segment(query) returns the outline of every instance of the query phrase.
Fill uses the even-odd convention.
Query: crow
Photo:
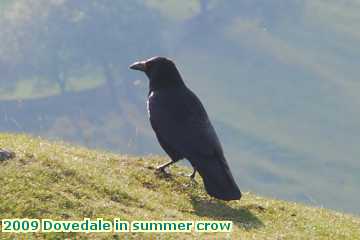
[[[208,194],[218,199],[229,201],[230,200],[237,200],[241,198],[241,193],[232,175],[229,167],[224,155],[222,147],[215,131],[209,119],[207,112],[198,98],[185,84],[174,62],[167,58],[163,57],[153,57],[147,60],[135,62],[129,68],[141,71],[145,73],[149,79],[149,89],[147,107],[151,125],[161,146],[170,157],[171,161],[159,166],[157,170],[165,172],[165,168],[184,158],[189,160],[193,168],[193,172],[190,176],[193,180],[197,171],[203,179],[205,188]]]

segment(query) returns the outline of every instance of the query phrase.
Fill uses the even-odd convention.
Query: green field
[[[43,139],[20,135],[0,134],[0,147],[7,148],[15,151],[17,157],[0,163],[0,206],[1,218],[49,218],[59,220],[80,220],[86,217],[94,219],[100,217],[109,220],[120,218],[127,221],[142,220],[231,220],[234,225],[232,233],[216,233],[218,238],[249,239],[360,239],[360,218],[321,208],[314,208],[299,204],[257,196],[253,193],[245,193],[241,200],[228,203],[212,199],[204,192],[200,178],[195,179],[199,184],[191,184],[189,179],[179,175],[190,171],[189,169],[178,167],[171,168],[171,176],[156,175],[153,167],[167,159],[156,156],[140,157],[114,154],[107,152],[99,152],[67,144],[49,142]],[[110,233],[68,234],[52,233],[16,234],[0,233],[0,239],[42,239],[58,239],[78,237],[85,239],[120,239],[123,235]],[[167,239],[185,239],[191,237],[209,239],[210,233],[192,233],[185,234],[125,233],[128,239],[139,239],[139,237]]]

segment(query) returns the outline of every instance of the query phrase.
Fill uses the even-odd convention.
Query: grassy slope
[[[154,166],[166,160],[159,157],[133,157],[89,150],[64,144],[54,144],[39,138],[33,138],[23,135],[14,135],[0,134],[0,146],[15,150],[17,158],[0,163],[0,218],[28,217],[33,218],[75,219],[103,217],[108,220],[118,216],[127,221],[139,220],[232,220],[234,224],[233,233],[229,234],[219,233],[218,237],[230,237],[234,239],[303,239],[360,239],[360,219],[355,217],[323,209],[307,207],[299,204],[259,197],[247,192],[241,201],[226,203],[209,198],[204,192],[201,184],[189,188],[189,179],[181,176],[165,177],[154,174]],[[50,239],[75,236],[72,234],[52,234],[26,235],[35,239],[41,237]],[[105,239],[122,237],[112,234],[77,234],[86,237]],[[190,234],[164,234],[157,237],[165,239],[188,238]],[[8,235],[0,232],[0,238],[24,237],[20,234]],[[172,167],[172,172],[189,172],[188,168]],[[191,233],[196,237],[208,238],[210,234]],[[144,235],[128,233],[127,237],[134,238]]]

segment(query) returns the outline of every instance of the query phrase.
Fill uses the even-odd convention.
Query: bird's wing
[[[206,190],[210,195],[223,200],[229,200],[240,199],[241,193],[233,177],[223,154],[222,148],[214,129],[210,122],[205,110],[197,97],[187,89],[180,89],[178,90],[151,94],[149,97],[149,111],[151,124],[158,138],[162,143],[178,153],[188,159],[192,165],[199,173],[202,176]],[[167,152],[169,150],[163,149]]]
[[[208,117],[206,112],[199,99],[188,89],[180,89],[177,91],[171,91],[154,93],[149,96],[149,111],[151,124],[157,136],[169,146],[177,151],[186,158],[190,158],[194,156],[199,156],[203,157],[207,156],[222,155],[222,148],[215,131]]]

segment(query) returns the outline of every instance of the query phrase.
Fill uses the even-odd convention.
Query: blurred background
[[[356,0],[339,1],[335,0],[193,0],[185,1],[162,0],[0,0],[0,131],[26,133],[74,143],[92,148],[103,149],[126,154],[163,154],[149,125],[145,103],[148,91],[148,83],[145,75],[127,69],[133,61],[157,55],[164,55],[175,60],[187,84],[202,100],[215,126],[239,186],[244,191],[360,214],[360,145],[360,31],[360,2]]]

